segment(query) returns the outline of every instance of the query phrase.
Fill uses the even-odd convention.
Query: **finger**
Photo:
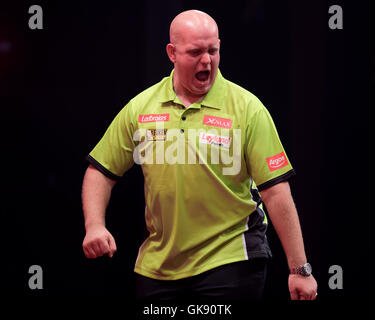
[[[114,238],[111,236],[110,235],[108,239],[109,251],[109,257],[112,258],[114,254],[117,250],[117,248]]]
[[[89,246],[84,242],[82,245],[83,250],[85,255],[87,258],[91,258],[91,254],[92,255],[89,249]]]
[[[307,300],[306,296],[302,295],[301,295],[299,299],[300,300]]]
[[[291,300],[299,300],[299,296],[297,291],[292,291],[290,292]]]
[[[84,246],[82,247],[85,257],[89,258],[88,257],[88,253],[85,247]]]
[[[96,255],[94,250],[89,246],[87,246],[86,248],[85,246],[84,252],[85,250],[85,254],[87,258],[92,259],[96,258]]]
[[[109,252],[110,250],[109,246],[107,241],[103,240],[105,241],[100,241],[98,244],[98,245],[100,249],[101,255],[103,255]]]
[[[311,300],[315,300],[316,298],[317,293],[315,292],[317,291],[313,290],[312,291],[311,290],[307,296],[306,294],[306,299]]]
[[[101,251],[100,246],[97,242],[93,242],[91,245],[91,248],[94,252],[96,257],[99,257],[103,255]]]

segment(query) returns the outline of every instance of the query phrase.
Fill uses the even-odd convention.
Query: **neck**
[[[189,96],[180,95],[180,94],[176,92],[176,94],[181,101],[184,105],[185,107],[189,107],[192,104],[198,101],[203,99],[204,96],[199,96],[195,97]]]
[[[178,97],[184,105],[185,107],[189,107],[192,104],[204,98],[205,94],[201,95],[195,95],[182,88],[178,84],[173,77],[173,89]]]

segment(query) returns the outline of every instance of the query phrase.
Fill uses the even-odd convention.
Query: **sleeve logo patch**
[[[232,120],[230,119],[222,118],[213,116],[205,115],[204,114],[203,124],[211,126],[214,126],[223,128],[230,129],[232,125]]]
[[[271,172],[286,166],[288,163],[287,159],[283,151],[280,153],[274,156],[267,158],[267,162],[269,169]]]
[[[152,114],[142,115],[142,113],[139,117],[138,122],[142,123],[155,122],[162,122],[169,121],[169,114]]]

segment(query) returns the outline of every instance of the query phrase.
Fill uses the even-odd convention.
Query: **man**
[[[271,255],[265,234],[267,219],[262,208],[262,202],[266,205],[269,215],[282,243],[290,269],[289,288],[292,299],[316,299],[317,285],[305,256],[303,241],[297,213],[287,181],[294,173],[279,139],[270,115],[260,101],[251,93],[223,78],[218,68],[220,43],[216,22],[207,14],[193,9],[180,13],[172,22],[170,28],[170,42],[166,48],[169,59],[175,65],[171,75],[132,99],[115,118],[103,137],[87,158],[90,162],[83,181],[82,197],[86,231],[83,248],[86,257],[93,258],[107,254],[112,257],[116,249],[115,241],[105,226],[105,211],[115,182],[136,162],[142,165],[145,182],[145,217],[149,235],[140,248],[135,267],[138,297],[144,299],[169,300],[184,297],[188,293],[195,297],[211,300],[228,299],[261,299],[266,273],[266,261]]]

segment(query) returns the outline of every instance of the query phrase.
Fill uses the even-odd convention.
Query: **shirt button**
[[[182,120],[186,120],[186,117],[184,116],[182,116]]]
[[[184,129],[181,129],[180,132],[183,133],[184,133]]]

